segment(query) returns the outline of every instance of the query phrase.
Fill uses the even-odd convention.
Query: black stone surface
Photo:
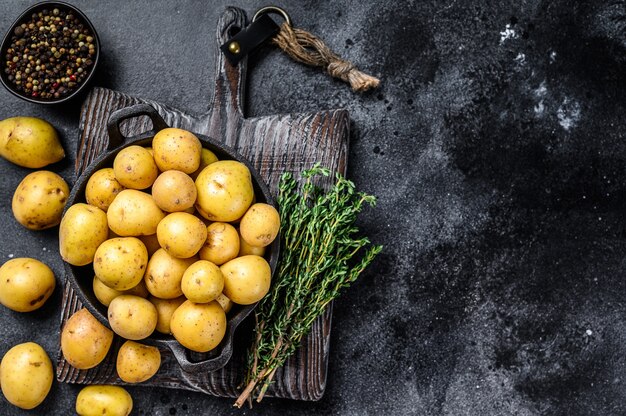
[[[350,415],[626,415],[626,259],[626,93],[626,4],[623,0],[413,1],[284,1],[296,25],[317,33],[333,48],[383,80],[380,90],[360,96],[315,70],[294,63],[270,46],[255,54],[250,61],[247,115],[257,115],[306,111],[338,107],[349,108],[353,121],[348,175],[359,188],[379,196],[378,207],[365,212],[360,221],[364,232],[386,248],[377,261],[335,305],[328,385],[324,399],[315,403],[268,399],[253,409],[233,410],[231,400],[178,391],[132,387],[136,415],[257,414]],[[215,24],[225,5],[238,5],[251,13],[267,3],[259,1],[85,1],[77,2],[99,30],[104,58],[95,84],[198,112],[205,110],[212,92]],[[58,253],[57,229],[32,233],[12,219],[10,200],[17,183],[29,172],[0,159],[0,259],[27,255],[45,261],[56,271],[60,286],[42,310],[26,314],[0,310],[0,354],[18,342],[38,341],[54,358],[58,343],[62,266]],[[69,158],[51,168],[73,183],[72,166],[77,143],[79,104],[51,108],[23,103],[5,91],[0,91],[0,119],[21,114],[49,119],[59,129]],[[56,384],[46,401],[34,411],[22,412],[0,398],[0,414],[71,414],[79,386]],[[1,1],[0,26],[3,32],[30,1]]]

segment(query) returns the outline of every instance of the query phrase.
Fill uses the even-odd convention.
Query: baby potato
[[[20,224],[29,229],[34,230],[40,230],[49,228],[59,224],[70,192],[67,184],[61,176],[49,171],[37,171],[29,174],[21,181],[13,195],[12,202],[12,211],[15,218]]]
[[[232,309],[233,303],[229,298],[222,293],[215,299],[220,305],[226,314],[227,313]]]
[[[12,347],[4,356],[0,365],[0,385],[5,398],[12,404],[23,409],[33,409],[43,402],[50,390],[54,377],[52,364],[45,350],[39,345],[33,342],[27,342]]]
[[[41,168],[49,164],[57,162],[64,158],[65,154],[56,131],[47,121],[33,117],[12,117],[7,119],[0,121],[0,156],[19,166],[36,169]]]
[[[171,318],[174,312],[180,305],[186,301],[185,296],[181,296],[174,299],[163,299],[155,297],[150,297],[150,299],[157,311],[157,323],[156,330],[161,333],[171,335],[170,326]]]
[[[149,194],[133,189],[127,189],[120,192],[112,202],[106,214],[111,230],[121,236],[138,236],[155,234],[158,224],[166,216],[157,205],[154,200]]]
[[[222,292],[224,285],[224,279],[219,267],[210,261],[200,260],[191,265],[184,273],[181,283],[181,288],[183,293],[188,300],[197,303],[207,303],[217,298]]]
[[[197,170],[190,175],[193,180],[195,180],[201,171],[207,166],[219,160],[217,156],[211,151],[205,148],[202,148],[201,153],[201,157],[200,164]]]
[[[126,341],[119,349],[116,362],[116,370],[121,380],[128,383],[139,383],[148,380],[157,373],[161,363],[161,355],[158,348],[141,344],[133,341]]]
[[[95,206],[106,212],[118,193],[125,189],[116,178],[113,168],[103,168],[92,174],[87,183],[85,191],[85,197],[88,204]]]
[[[202,170],[196,179],[197,195],[196,208],[201,215],[210,221],[229,222],[239,220],[247,210],[253,201],[254,193],[250,171],[244,164],[233,160],[223,160],[212,163]]]
[[[38,309],[43,305],[53,292],[56,284],[55,277],[51,269],[45,264],[35,259],[29,258],[15,258],[4,263],[0,269],[0,303],[8,308],[18,312],[29,312]]]
[[[154,137],[152,144],[154,159],[159,169],[164,172],[168,170],[178,170],[188,174],[192,173],[197,170],[200,164],[202,145],[200,141],[195,135],[188,131],[176,128],[167,128],[159,131]]]
[[[131,413],[133,406],[133,400],[129,393],[123,388],[118,386],[102,385],[90,385],[83,388],[77,396],[75,408],[76,412],[79,416],[127,416]]]
[[[158,224],[157,231],[157,237],[160,244],[170,255],[179,258],[188,258],[196,255],[207,239],[207,229],[203,222],[197,217],[191,214],[183,212],[176,212],[168,215]]]
[[[146,338],[152,334],[156,328],[157,318],[157,312],[155,307],[149,300],[133,295],[122,295],[113,299],[108,308],[108,315],[109,323],[114,332],[124,338],[131,340],[138,340]]]
[[[172,316],[170,323],[171,331],[174,337],[185,347],[193,351],[200,352],[207,352],[218,346],[225,334],[227,324],[225,312],[218,302],[214,301],[207,303],[197,303],[187,300],[181,306],[177,308]]]
[[[113,168],[117,181],[125,187],[139,190],[149,188],[154,182],[158,175],[158,171],[157,166],[150,152],[141,146],[133,145],[121,150],[116,156],[113,163]]]
[[[198,259],[194,257],[186,259],[177,258],[172,256],[163,249],[158,249],[148,262],[147,268],[144,277],[145,284],[148,290],[152,295],[162,299],[173,299],[182,295],[181,284],[182,277],[186,269]]]
[[[239,236],[236,229],[231,224],[219,222],[213,222],[207,228],[207,238],[204,244],[198,254],[201,259],[210,261],[216,265],[220,265],[236,257],[239,251]]]
[[[280,226],[280,217],[277,210],[271,205],[263,203],[255,203],[248,209],[242,218],[240,224],[240,232],[243,239],[252,246],[259,247],[265,247],[272,243],[277,236]]]
[[[220,267],[224,277],[224,294],[235,303],[242,305],[247,305],[255,303],[264,297],[269,290],[271,281],[271,268],[265,259],[259,256],[253,255],[245,255],[247,256],[238,257],[228,262]]]
[[[152,196],[157,204],[163,211],[170,212],[175,212],[184,211],[193,207],[197,196],[197,192],[194,181],[186,174],[180,171],[174,170],[168,170],[159,175],[153,185],[152,190]]]
[[[147,298],[149,295],[148,291],[143,280],[140,281],[138,285],[128,290],[124,291],[120,291],[113,289],[102,283],[95,275],[92,284],[93,290],[95,295],[99,302],[105,306],[109,306],[110,302],[116,297],[125,294],[135,295],[140,297]]]
[[[64,261],[76,266],[81,266],[86,265],[92,262],[97,248],[107,239],[108,235],[107,214],[99,208],[83,203],[77,203],[68,208],[61,222],[59,232],[59,238],[60,254]]]
[[[257,255],[263,257],[265,253],[265,247],[257,247],[249,245],[239,234],[239,251],[236,257],[240,257],[246,255]]]
[[[93,266],[95,274],[100,281],[111,288],[121,291],[130,289],[138,285],[142,279],[148,262],[148,255],[146,247],[138,238],[132,237],[120,237],[107,240],[100,245],[95,253]]]
[[[64,325],[61,335],[61,351],[66,361],[75,368],[84,370],[95,367],[103,361],[109,351],[113,338],[113,332],[100,323],[87,309],[83,308],[73,314]]]

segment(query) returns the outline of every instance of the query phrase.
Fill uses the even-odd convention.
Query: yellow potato
[[[159,169],[164,172],[168,170],[178,170],[183,172],[189,174],[197,170],[200,164],[202,146],[200,140],[192,133],[185,130],[174,128],[167,128],[160,131],[154,136],[152,144],[154,159]]]
[[[183,293],[188,300],[198,303],[207,303],[217,298],[222,292],[224,285],[224,279],[219,267],[210,261],[200,260],[188,267],[183,276],[181,283],[181,288]]]
[[[269,290],[271,281],[271,268],[265,259],[259,256],[253,255],[247,255],[231,260],[220,267],[223,274],[225,283],[223,293],[236,304],[247,305],[255,303],[265,296]]]
[[[193,207],[197,196],[197,192],[194,181],[186,174],[177,170],[169,170],[160,174],[154,183],[152,189],[152,196],[159,207],[166,212],[175,212],[184,211]]]
[[[49,228],[59,224],[70,192],[67,183],[58,174],[48,171],[37,171],[29,174],[21,181],[14,193],[12,201],[12,211],[14,216],[19,223],[25,227],[32,230],[40,230]]]
[[[95,253],[93,265],[95,274],[100,281],[111,288],[121,291],[128,290],[136,286],[142,280],[148,261],[148,255],[146,247],[138,238],[132,237],[120,237],[107,240],[100,245]]]
[[[108,308],[108,315],[109,323],[114,332],[124,338],[131,340],[138,340],[146,338],[152,334],[156,328],[157,318],[157,312],[155,307],[149,300],[133,295],[122,295],[113,299]]]
[[[210,221],[229,222],[238,220],[242,217],[253,201],[254,193],[250,171],[245,165],[237,161],[229,160],[215,162],[207,166],[196,178],[197,196],[196,208],[201,215]]]
[[[60,254],[64,261],[76,266],[81,266],[86,265],[92,262],[97,248],[107,239],[108,235],[107,214],[99,208],[83,203],[77,203],[70,207],[66,212],[60,224],[59,237]]]
[[[166,334],[171,334],[170,328],[170,324],[171,318],[174,312],[180,305],[186,301],[186,299],[183,295],[179,297],[174,299],[163,299],[155,297],[150,297],[150,301],[153,303],[156,308],[158,317],[157,318],[157,323],[156,330],[161,333]]]
[[[141,280],[137,286],[125,291],[120,291],[113,289],[102,283],[95,275],[92,284],[93,290],[95,295],[99,302],[108,307],[110,303],[115,297],[125,294],[140,296],[140,297],[147,298],[149,295],[148,291],[143,280]]]
[[[20,166],[31,168],[41,168],[49,164],[57,162],[63,159],[65,154],[55,130],[49,123],[42,119],[31,117],[13,117],[0,121],[0,156]]]
[[[193,264],[197,259],[195,256],[187,259],[181,259],[172,256],[166,251],[161,248],[154,253],[148,262],[148,266],[144,277],[144,281],[151,295],[163,299],[173,299],[178,297],[183,294],[180,284],[186,269]]]
[[[165,216],[149,194],[133,189],[127,189],[120,192],[111,204],[106,214],[111,230],[121,236],[138,236],[155,234],[158,224]]]
[[[222,293],[215,299],[220,305],[226,314],[227,313],[232,309],[233,303],[229,298]]]
[[[118,386],[100,385],[89,385],[81,390],[77,396],[75,408],[77,414],[81,416],[127,416],[131,413],[133,406],[133,400],[129,393],[123,388]]]
[[[116,370],[121,380],[128,383],[139,383],[148,380],[157,373],[161,363],[161,356],[158,348],[141,344],[133,341],[126,341],[119,349],[116,362]]]
[[[53,292],[56,284],[55,277],[51,269],[45,264],[35,259],[29,258],[15,258],[4,263],[0,269],[0,303],[10,309],[20,312],[29,312],[38,309],[43,305]]]
[[[69,364],[78,369],[88,369],[96,366],[103,361],[107,354],[113,340],[113,332],[100,323],[88,310],[83,308],[72,315],[64,325],[61,335],[61,347],[62,353],[65,359]]]
[[[201,157],[200,164],[197,170],[191,174],[190,173],[191,178],[195,180],[201,171],[207,166],[219,160],[217,156],[211,151],[205,148],[202,148],[201,153]]]
[[[204,244],[198,254],[201,259],[210,261],[216,265],[220,265],[236,257],[240,249],[239,236],[236,229],[231,224],[219,222],[213,222],[207,228],[207,238]]]
[[[242,237],[249,245],[257,247],[265,247],[272,243],[278,234],[280,226],[280,217],[277,210],[271,205],[263,203],[255,203],[248,209],[242,218],[240,224],[240,232]]]
[[[113,168],[117,181],[125,187],[139,190],[148,188],[153,184],[158,175],[157,165],[149,151],[140,146],[133,145],[122,149],[116,156],[113,163]]]
[[[28,342],[13,346],[4,356],[0,365],[0,385],[5,398],[12,404],[23,409],[33,409],[43,402],[50,390],[54,377],[52,364],[45,350],[39,344]]]
[[[88,204],[95,206],[106,212],[118,193],[125,189],[124,186],[119,183],[112,168],[103,168],[92,174],[87,183],[85,191],[85,197]]]
[[[207,237],[207,229],[203,222],[197,217],[191,214],[183,212],[176,212],[168,215],[158,224],[157,231],[157,237],[161,247],[171,255],[178,258],[188,258],[196,255],[205,242]]]
[[[263,257],[265,253],[265,247],[257,247],[249,245],[239,234],[239,251],[236,257],[240,257],[246,255],[257,255]]]
[[[225,334],[227,324],[225,313],[219,303],[215,301],[208,303],[194,303],[188,300],[177,308],[172,316],[170,323],[171,331],[175,338],[185,347],[193,351],[200,352],[207,352],[218,346]]]
[[[148,255],[151,256],[159,249],[161,248],[159,243],[158,240],[156,233],[155,234],[138,236],[139,239],[143,242],[146,247],[148,251]]]

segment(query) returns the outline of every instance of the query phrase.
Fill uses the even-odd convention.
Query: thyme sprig
[[[234,405],[240,407],[254,396],[260,403],[271,383],[275,373],[297,349],[303,337],[309,333],[314,322],[340,293],[356,279],[382,249],[380,245],[372,245],[367,237],[357,237],[359,230],[355,223],[358,215],[366,205],[375,206],[375,197],[356,190],[353,182],[338,174],[334,185],[327,191],[315,185],[314,178],[319,175],[330,176],[330,170],[317,164],[312,168],[302,172],[303,184],[301,188],[292,174],[284,173],[280,180],[278,202],[281,219],[282,255],[270,292],[255,308],[256,336],[247,356],[246,386]]]

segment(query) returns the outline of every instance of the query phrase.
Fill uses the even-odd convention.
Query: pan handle
[[[123,144],[127,138],[122,133],[120,129],[120,123],[125,120],[128,119],[141,116],[148,116],[152,122],[152,129],[144,133],[147,136],[154,135],[159,131],[168,127],[168,125],[154,107],[148,104],[143,103],[123,108],[116,111],[111,114],[107,123],[107,128],[109,139],[108,150],[112,150]]]

